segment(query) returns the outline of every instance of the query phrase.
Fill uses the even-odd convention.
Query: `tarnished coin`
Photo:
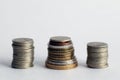
[[[58,49],[67,49],[72,47],[74,45],[71,44],[69,45],[59,46],[49,45],[48,44],[49,48]]]
[[[34,53],[34,51],[33,40],[29,38],[17,38],[12,40],[13,44],[12,43],[13,51],[13,58],[12,65],[10,65],[14,68],[21,69],[25,69],[31,67],[33,67]]]
[[[77,63],[66,65],[63,66],[50,64],[48,63],[46,63],[46,67],[51,69],[62,70],[66,70],[75,68],[79,65]]]
[[[108,47],[107,43],[101,42],[90,42],[87,44],[88,48],[91,47],[97,48],[101,48],[106,47],[104,48]]]
[[[77,65],[77,61],[74,54],[74,48],[71,40],[70,37],[62,36],[58,36],[54,37],[51,37],[48,45],[48,57],[46,61],[46,67],[54,69],[62,70],[63,69],[68,69],[75,68]]]
[[[18,38],[11,40],[14,42],[12,43],[19,44],[24,44],[29,43],[33,43],[33,39],[29,38]]]
[[[102,52],[107,52],[108,50],[109,49],[105,47],[99,48],[94,48],[90,47],[86,50],[88,50],[88,52],[99,52],[97,53]]]
[[[107,43],[101,42],[91,42],[87,44],[87,52],[88,56],[87,57],[87,62],[86,62],[88,66],[88,67],[95,68],[104,68],[108,67],[108,47]]]
[[[46,61],[48,62],[47,63],[60,66],[72,64],[76,63],[76,60],[74,59],[62,61],[58,60],[60,61],[56,60],[52,60],[50,59]]]
[[[64,42],[71,41],[71,38],[66,36],[54,36],[56,37],[52,37],[51,36],[50,41],[60,42]]]
[[[49,51],[53,53],[68,53],[75,50],[74,49],[73,47],[65,49],[60,49],[48,48],[48,52]]]

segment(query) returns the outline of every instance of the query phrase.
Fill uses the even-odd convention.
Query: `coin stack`
[[[106,43],[100,42],[91,42],[87,44],[87,53],[88,51],[87,63],[88,67],[93,68],[104,68],[108,67],[108,62],[107,64],[108,58],[108,45]]]
[[[34,55],[34,51],[33,40],[29,38],[17,38],[12,40],[13,44],[12,43],[13,49],[13,57],[12,66],[13,68],[22,69],[28,68],[33,66]]]
[[[54,36],[56,37],[51,37],[48,45],[48,57],[46,61],[46,67],[53,69],[61,70],[65,70],[70,69],[77,67],[78,64],[76,59],[74,55],[74,50],[72,42],[70,38],[65,36]]]

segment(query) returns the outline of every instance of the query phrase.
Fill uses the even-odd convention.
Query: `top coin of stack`
[[[54,69],[62,70],[69,69],[77,67],[77,61],[74,55],[74,50],[72,42],[70,38],[65,36],[57,36],[55,37],[51,37],[50,40],[48,47],[48,57],[46,63],[46,67]]]
[[[100,42],[91,42],[87,44],[87,49],[88,53],[87,62],[88,67],[95,68],[104,68],[108,67],[108,62],[107,64],[108,58],[108,45],[106,43]]]
[[[12,47],[13,45],[13,56],[12,67],[14,68],[23,69],[28,68],[33,66],[34,55],[34,51],[33,40],[29,38],[15,38],[17,39],[13,39],[12,43],[13,41]]]

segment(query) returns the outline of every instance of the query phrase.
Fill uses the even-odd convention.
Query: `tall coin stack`
[[[12,43],[13,49],[13,57],[12,66],[13,68],[22,69],[28,68],[33,66],[34,55],[34,51],[33,40],[29,38],[17,38],[12,40],[13,44]]]
[[[72,42],[70,38],[65,36],[57,36],[55,37],[51,37],[48,45],[48,57],[46,61],[46,67],[53,69],[62,70],[71,69],[77,67],[78,64],[76,59],[74,55],[74,50]]]
[[[88,51],[87,63],[88,67],[93,68],[104,68],[108,67],[108,62],[107,64],[108,58],[108,45],[106,43],[100,42],[91,42],[87,44],[87,53]]]

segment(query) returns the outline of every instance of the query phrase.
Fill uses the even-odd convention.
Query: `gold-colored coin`
[[[58,53],[64,53],[74,51],[74,49],[73,48],[63,49],[56,49],[48,48],[48,51]]]
[[[59,57],[64,57],[73,56],[75,54],[73,53],[69,53],[61,54],[57,53],[59,54],[54,54],[49,52],[48,56],[52,56]]]
[[[48,57],[49,59],[58,60],[69,60],[73,58],[71,57],[66,57],[62,58],[58,57]]]
[[[46,67],[52,69],[61,70],[65,70],[75,68],[79,65],[76,63],[63,66],[54,65],[46,63]]]
[[[69,57],[59,58],[61,57],[53,57],[49,56],[48,58],[49,60],[53,60],[64,61],[74,59],[75,56]]]

